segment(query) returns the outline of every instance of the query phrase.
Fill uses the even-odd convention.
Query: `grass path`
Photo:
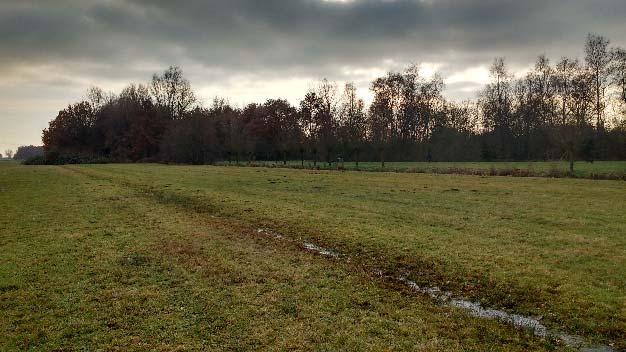
[[[391,290],[348,264],[331,261],[257,235],[241,222],[192,211],[188,207],[161,201],[120,183],[86,176],[71,169],[56,167],[28,168],[11,164],[0,168],[0,252],[0,336],[0,350],[230,350],[507,350],[540,350],[554,348],[549,343],[492,322],[471,318],[458,311],[435,306],[429,299]]]

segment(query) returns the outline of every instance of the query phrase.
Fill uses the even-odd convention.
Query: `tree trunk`
[[[600,73],[596,71],[596,100],[597,120],[597,132],[600,132],[601,118],[601,110],[600,105],[601,107],[600,96],[601,96],[600,89],[600,79],[599,77]]]

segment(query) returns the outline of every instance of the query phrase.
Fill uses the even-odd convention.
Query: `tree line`
[[[421,76],[418,65],[412,65],[400,72],[390,72],[370,83],[373,99],[368,107],[358,95],[354,84],[348,83],[341,87],[325,78],[307,93],[296,107],[283,99],[270,99],[263,103],[254,103],[238,108],[221,99],[215,99],[208,108],[199,104],[190,84],[179,67],[171,67],[161,74],[155,74],[148,84],[131,84],[118,94],[106,93],[98,88],[91,88],[84,99],[60,111],[43,132],[45,155],[42,162],[155,161],[201,164],[219,161],[250,162],[257,160],[273,160],[285,163],[289,160],[310,160],[313,164],[343,160],[392,161],[470,161],[483,160],[626,159],[626,49],[611,47],[606,37],[590,34],[586,40],[584,60],[566,57],[553,64],[545,55],[539,56],[532,70],[520,78],[515,78],[502,58],[495,59],[490,69],[491,79],[474,101],[456,102],[443,98],[444,82],[440,75],[429,78]]]
[[[11,153],[5,153],[9,158],[13,157],[13,159],[18,160],[25,160],[37,157],[40,157],[44,155],[44,148],[41,146],[37,146],[30,145],[26,146],[20,146],[14,154],[13,151],[7,151]]]

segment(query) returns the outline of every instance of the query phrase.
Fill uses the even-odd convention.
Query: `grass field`
[[[472,172],[486,172],[511,171],[517,170],[526,171],[530,174],[540,176],[561,175],[569,172],[569,163],[565,161],[547,161],[543,162],[424,162],[386,162],[383,169],[380,162],[360,162],[358,166],[354,162],[334,163],[332,165],[322,162],[315,164],[321,169],[336,169],[340,166],[347,170],[378,171],[410,172],[429,173],[436,172],[447,173]],[[575,162],[574,176],[580,178],[590,178],[594,176],[601,176],[626,179],[626,161],[609,161],[583,162]],[[283,167],[283,162],[256,162],[256,164],[274,167]],[[287,161],[287,167],[302,167],[302,161]],[[313,161],[304,161],[304,167],[313,168]],[[225,162],[221,165],[230,165]]]
[[[310,171],[288,169],[134,165],[31,167],[0,163],[0,305],[0,350],[104,349],[157,350],[193,349],[226,350],[550,350],[567,348],[493,321],[474,318],[371,275],[369,268],[381,268],[388,273],[401,273],[420,285],[437,286],[458,296],[517,313],[538,316],[549,327],[584,336],[588,339],[626,349],[626,188],[623,182],[566,179],[487,177],[452,175]],[[270,229],[296,240],[312,242],[348,255],[351,261],[335,260],[304,251],[293,243],[257,235],[257,228]]]

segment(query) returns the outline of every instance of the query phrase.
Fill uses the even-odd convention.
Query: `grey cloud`
[[[110,63],[123,70],[125,65],[136,66],[143,62],[166,65],[170,63],[192,62],[209,67],[219,67],[232,70],[328,74],[341,65],[373,65],[388,57],[401,61],[446,61],[457,67],[487,61],[495,55],[505,56],[515,63],[529,62],[538,54],[545,52],[554,57],[579,54],[586,32],[602,33],[621,41],[626,31],[622,23],[626,15],[626,2],[614,0],[593,1],[581,0],[558,1],[438,0],[427,1],[407,0],[357,0],[345,3],[316,0],[290,0],[172,1],[120,0],[76,2],[65,0],[60,2],[10,2],[0,6],[0,35],[5,39],[0,43],[2,64],[6,67],[17,64],[33,63],[96,62]]]
[[[435,62],[443,64],[441,69],[444,77],[472,66],[489,64],[494,56],[505,56],[512,67],[519,68],[531,65],[537,55],[544,53],[555,59],[563,55],[580,56],[586,33],[594,32],[606,35],[617,45],[626,45],[626,0],[524,0],[356,0],[345,2],[314,0],[194,0],[182,1],[160,0],[58,0],[54,1],[6,0],[0,3],[0,73],[6,77],[19,76],[29,83],[23,87],[42,85],[50,87],[45,92],[67,90],[68,84],[84,82],[100,85],[119,86],[117,82],[146,81],[151,74],[172,64],[181,65],[195,86],[233,85],[231,77],[241,75],[248,79],[327,78],[342,80],[353,79],[363,88],[367,85],[362,75],[345,73],[344,68],[392,68],[411,62]],[[455,85],[448,88],[449,94],[467,97],[468,91]],[[28,99],[39,94],[33,90]],[[393,60],[393,66],[384,60]]]

